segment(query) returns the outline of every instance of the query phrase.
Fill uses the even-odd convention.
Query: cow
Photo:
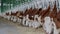
[[[39,14],[40,16],[40,20],[43,27],[44,22],[44,18],[49,15],[50,11],[50,4],[47,9],[43,10],[42,9]]]
[[[4,18],[7,18],[9,21],[11,18],[11,13],[10,12],[6,12]]]
[[[51,17],[45,17],[44,20],[43,28],[46,33],[46,34],[50,34],[52,29],[51,26],[52,28],[52,24],[50,18]]]
[[[33,25],[32,26],[33,28],[37,28],[41,27],[42,23],[41,22],[41,15],[40,17],[39,12],[43,9],[41,8],[39,9],[37,9],[36,13],[35,11],[34,22],[32,23]]]
[[[11,11],[11,21],[16,22],[17,22],[17,20],[16,16],[18,12],[18,11],[15,12]]]
[[[60,14],[57,14],[56,2],[56,0],[54,6],[52,13],[51,11],[49,17],[45,17],[44,22],[45,22],[43,27],[47,34],[59,34],[60,30],[59,31],[60,25],[60,21],[58,21],[58,16],[56,16]],[[53,12],[54,12],[54,13],[53,14]],[[47,21],[47,19],[48,19],[48,20]],[[49,21],[49,22],[48,23],[48,21]]]
[[[31,19],[29,19],[32,12],[32,8],[28,9],[26,9],[25,14],[24,12],[23,23],[24,26],[28,26],[29,20]]]

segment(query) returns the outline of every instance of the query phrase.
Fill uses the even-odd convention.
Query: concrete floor
[[[18,23],[14,23],[5,19],[1,18],[0,19],[0,34],[45,34],[44,30],[42,28],[36,29],[29,27],[25,27],[18,25],[16,24]]]

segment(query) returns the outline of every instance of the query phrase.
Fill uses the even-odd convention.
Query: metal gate
[[[26,2],[31,2],[33,0],[1,0],[1,5],[0,9],[1,7],[1,12],[6,12],[4,11],[9,10],[13,8],[17,5],[20,5]]]

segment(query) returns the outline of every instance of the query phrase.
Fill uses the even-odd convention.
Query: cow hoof
[[[42,26],[42,25],[38,27],[40,28],[44,26]]]
[[[60,32],[58,33],[60,34]]]

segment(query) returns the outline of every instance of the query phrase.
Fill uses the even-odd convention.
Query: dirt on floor
[[[0,18],[0,34],[45,34],[44,30],[42,29],[44,28],[40,28],[36,29],[30,27],[26,27],[22,26],[17,23],[11,22],[13,21],[8,21],[8,20],[1,17]]]

